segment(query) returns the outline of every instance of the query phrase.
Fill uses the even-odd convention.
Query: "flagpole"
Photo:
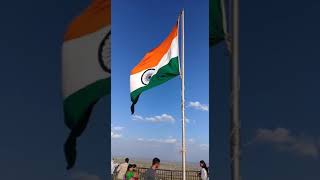
[[[231,81],[231,108],[230,112],[231,122],[230,121],[231,129],[230,149],[231,161],[231,176],[232,180],[240,180],[240,122],[240,84],[239,61],[239,0],[232,0],[232,26],[231,57],[231,61],[230,65],[231,75],[230,79]]]
[[[182,164],[183,176],[183,180],[186,180],[186,153],[185,134],[185,106],[184,87],[184,8],[181,13],[181,36],[182,40],[181,45],[181,77],[182,87],[181,85],[182,91],[181,95],[182,111]]]

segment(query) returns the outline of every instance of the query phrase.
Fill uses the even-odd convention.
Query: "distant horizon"
[[[151,158],[140,157],[124,156],[111,156],[111,159],[123,159],[124,162],[125,158],[129,158],[130,162],[133,158],[133,160],[146,161],[150,161],[150,165],[152,161],[152,159],[155,157]],[[160,159],[161,162],[168,163],[177,163],[177,164],[181,163],[181,161],[175,160],[171,160],[163,159],[160,157],[159,157],[155,156]],[[189,164],[198,164],[200,160],[198,161],[188,161],[187,159],[186,163]],[[205,161],[208,166],[209,164],[209,159],[208,161],[204,160]]]

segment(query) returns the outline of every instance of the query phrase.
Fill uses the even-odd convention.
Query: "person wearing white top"
[[[129,163],[128,165],[129,161],[129,158],[126,158],[125,161],[125,163],[120,164],[118,167],[116,171],[118,173],[117,178],[119,180],[123,180],[127,170]]]
[[[201,180],[208,180],[209,179],[208,176],[208,169],[205,162],[202,160],[201,159],[200,164],[201,169],[200,174]]]
[[[114,159],[112,159],[111,162],[111,174],[112,176],[115,170],[118,165],[118,163],[115,163]]]

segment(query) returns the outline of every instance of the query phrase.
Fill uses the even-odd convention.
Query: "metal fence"
[[[182,171],[180,170],[171,170],[157,169],[156,172],[157,176],[156,174],[158,180],[182,180]],[[187,180],[200,180],[199,171],[186,171],[186,174]],[[147,169],[148,168],[137,168],[137,171],[139,175],[139,180],[144,180],[144,174]],[[116,180],[116,174],[114,174],[113,180]]]

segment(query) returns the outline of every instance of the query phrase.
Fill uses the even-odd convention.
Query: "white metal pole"
[[[185,134],[185,106],[184,87],[184,10],[183,8],[181,15],[181,36],[182,40],[181,45],[182,49],[181,54],[181,70],[182,88],[182,92],[181,96],[182,104],[182,162],[183,176],[183,180],[186,180],[186,153]]]

